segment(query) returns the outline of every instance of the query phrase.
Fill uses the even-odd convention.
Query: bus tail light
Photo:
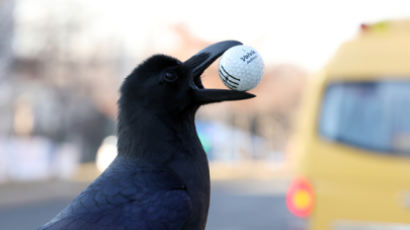
[[[290,187],[287,193],[286,200],[287,206],[290,212],[295,216],[304,218],[309,216],[313,210],[314,200],[314,194],[313,189],[311,185],[307,179],[303,178],[297,178],[292,182]]]

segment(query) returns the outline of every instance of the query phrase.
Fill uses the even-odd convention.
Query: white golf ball
[[[219,63],[219,70],[218,68],[219,75],[224,84],[231,89],[241,91],[246,91],[252,89],[258,85],[262,78],[264,73],[264,63],[262,58],[256,50],[251,47],[243,45],[235,46],[227,50],[222,56]]]

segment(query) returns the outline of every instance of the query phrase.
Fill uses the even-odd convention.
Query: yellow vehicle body
[[[305,99],[293,152],[297,157],[292,159],[295,164],[296,176],[306,178],[310,183],[313,189],[314,197],[313,207],[311,213],[305,217],[306,222],[305,229],[324,230],[333,229],[342,230],[346,229],[363,230],[371,229],[382,230],[410,230],[410,153],[410,133],[403,132],[392,141],[395,151],[383,150],[375,150],[324,137],[321,133],[319,126],[324,118],[323,107],[324,100],[328,87],[333,84],[345,83],[349,84],[362,83],[366,84],[375,82],[394,81],[399,85],[410,83],[410,21],[390,21],[362,27],[363,31],[355,38],[343,44],[325,67],[317,76],[313,77]],[[409,110],[404,110],[403,116],[410,118]],[[379,109],[376,113],[385,113]]]

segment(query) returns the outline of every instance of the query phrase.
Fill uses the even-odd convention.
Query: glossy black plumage
[[[145,165],[131,158],[119,156],[105,172],[84,191],[67,207],[56,217],[43,228],[46,229],[182,229],[183,225],[190,214],[191,208],[191,202],[186,190],[184,183],[170,170],[158,168],[151,165]]]
[[[209,203],[210,189],[209,172],[207,159],[196,132],[194,120],[196,110],[203,104],[228,100],[235,100],[251,98],[252,94],[230,90],[204,89],[200,79],[202,72],[227,49],[241,43],[234,41],[225,41],[209,46],[185,62],[163,55],[156,55],[150,58],[137,67],[124,81],[119,102],[118,129],[118,156],[105,172],[53,219],[41,228],[45,230],[64,229],[93,229],[97,230],[120,229],[153,230],[201,230],[205,229]]]

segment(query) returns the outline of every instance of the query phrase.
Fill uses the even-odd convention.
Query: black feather
[[[212,45],[183,63],[172,57],[161,55],[156,55],[150,58],[137,67],[124,81],[120,91],[118,122],[118,155],[106,171],[54,218],[39,229],[45,230],[64,229],[104,230],[113,229],[157,230],[205,230],[209,204],[210,186],[208,162],[196,132],[194,121],[196,111],[201,104],[225,100],[232,100],[248,98],[253,95],[240,92],[204,90],[199,76],[207,66],[227,49],[241,43],[234,41],[227,41]]]

